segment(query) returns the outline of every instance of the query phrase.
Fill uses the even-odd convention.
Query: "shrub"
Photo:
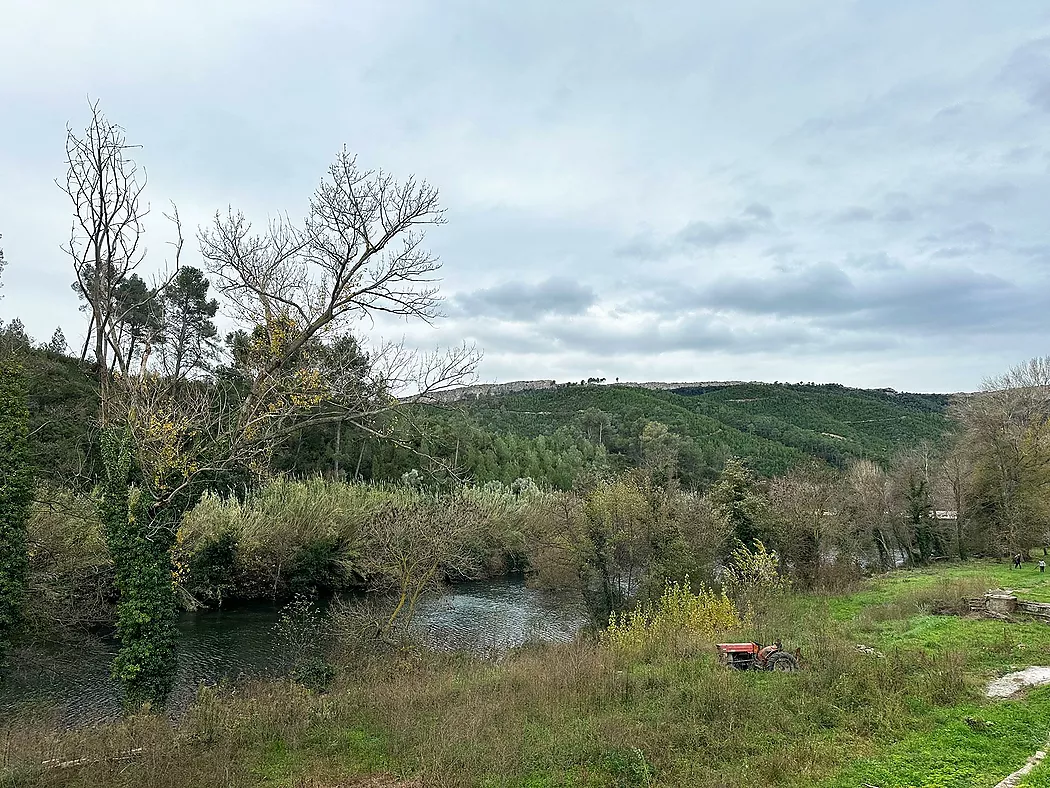
[[[0,663],[4,660],[7,644],[16,625],[20,622],[25,592],[28,561],[26,524],[32,496],[32,478],[28,452],[28,415],[25,380],[21,365],[4,355],[0,360]]]
[[[41,484],[36,490],[28,521],[28,551],[29,561],[26,624],[33,629],[44,630],[57,625],[61,628],[89,626],[110,620],[115,589],[112,560],[102,532],[96,503],[89,498],[66,489]]]
[[[601,637],[605,643],[633,652],[660,645],[689,648],[698,643],[706,643],[717,633],[738,627],[741,623],[737,610],[725,594],[719,594],[701,587],[695,592],[690,591],[688,583],[668,582],[663,594],[655,603],[645,603],[630,611],[611,615],[608,627]]]
[[[224,531],[205,540],[190,558],[190,563],[185,573],[187,577],[180,577],[190,594],[199,600],[212,601],[221,606],[224,597],[236,588],[235,580],[237,568],[237,535],[231,531]],[[179,530],[179,537],[184,538],[183,532]]]
[[[731,553],[729,565],[725,567],[721,579],[722,586],[727,595],[733,600],[746,619],[753,620],[787,591],[790,587],[790,581],[778,573],[779,557],[776,551],[769,551],[761,541],[756,541],[753,549],[742,545]]]
[[[287,675],[293,681],[309,689],[320,691],[326,690],[336,673],[324,654],[329,630],[326,619],[310,597],[304,594],[298,594],[282,610],[274,630],[276,643],[286,662]]]

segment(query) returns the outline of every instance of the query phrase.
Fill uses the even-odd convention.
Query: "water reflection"
[[[447,650],[500,651],[530,642],[565,642],[571,640],[587,620],[586,610],[579,596],[556,595],[529,588],[522,583],[473,583],[459,588],[456,593],[427,598],[420,603],[412,626],[430,648]]]
[[[489,654],[535,641],[558,642],[570,640],[587,619],[582,599],[532,590],[520,582],[504,581],[461,585],[451,593],[425,598],[419,604],[413,627],[425,644],[439,650],[471,650]],[[110,666],[116,651],[116,642],[109,637],[86,637],[74,643],[24,650],[0,687],[0,718],[15,714],[42,716],[71,725],[88,725],[119,716],[121,710],[118,686],[110,677]],[[186,707],[195,695],[198,685],[278,675],[285,661],[275,641],[274,628],[279,611],[270,605],[221,611],[187,613],[180,618],[179,669],[170,705],[173,714]]]

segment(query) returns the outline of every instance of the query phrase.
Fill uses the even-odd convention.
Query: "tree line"
[[[114,668],[130,703],[163,702],[172,686],[177,598],[172,566],[178,523],[208,489],[242,489],[269,468],[273,451],[308,424],[347,425],[382,437],[384,416],[424,396],[471,381],[478,354],[469,346],[417,354],[399,343],[375,342],[365,352],[345,338],[348,327],[381,312],[419,321],[438,318],[439,293],[434,282],[441,263],[423,245],[427,228],[445,221],[436,189],[424,181],[361,167],[348,151],[341,150],[316,189],[304,221],[273,220],[259,230],[239,211],[219,212],[196,236],[207,273],[182,265],[186,239],[176,205],[164,214],[171,227],[170,251],[165,260],[151,258],[152,282],[144,280],[145,182],[123,128],[108,119],[95,102],[85,131],[66,131],[66,178],[59,183],[71,206],[71,231],[65,247],[87,322],[81,358],[90,363],[94,392],[93,435],[78,473],[91,492],[114,569],[118,650]],[[22,494],[28,429],[24,385],[16,382],[4,394],[11,402],[0,410],[10,423],[5,461],[14,464],[2,494],[13,499]],[[24,520],[18,505],[4,508],[15,522],[3,529],[4,611],[14,609],[24,582]],[[238,326],[228,339],[227,363],[214,367],[217,303],[206,294],[212,285],[222,297],[226,319]],[[4,635],[12,628],[5,612]]]

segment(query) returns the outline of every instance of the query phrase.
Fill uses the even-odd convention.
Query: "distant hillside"
[[[381,441],[349,430],[340,435],[334,428],[310,428],[275,451],[273,469],[299,476],[318,474],[393,481],[416,468],[431,474],[423,457],[433,457],[479,482],[529,477],[564,488],[589,469],[633,467],[642,461],[640,436],[648,421],[659,421],[679,436],[680,477],[687,485],[702,485],[716,476],[728,455],[742,456],[757,472],[772,476],[812,457],[840,468],[856,457],[885,463],[900,449],[942,439],[951,427],[945,412],[951,396],[846,388],[842,386],[714,382],[687,384],[657,383],[635,384],[555,385],[550,380],[468,388],[452,407],[423,406],[411,409],[411,417],[390,422],[397,442]],[[33,463],[39,480],[63,483],[89,479],[96,458],[94,427],[98,402],[87,364],[36,348],[26,366],[29,376]]]
[[[515,381],[504,383],[482,383],[452,388],[431,394],[423,400],[430,403],[448,403],[475,400],[485,396],[502,396],[508,394],[559,388],[577,385],[573,382],[559,384],[553,379]],[[710,381],[701,382],[616,382],[617,386],[666,391],[673,390],[722,387],[727,386],[744,385],[744,381]],[[606,378],[583,380],[580,385],[605,384]]]
[[[594,408],[608,415],[612,426],[601,439],[612,454],[638,458],[638,437],[647,421],[659,421],[692,443],[698,456],[692,459],[711,469],[718,468],[729,453],[744,457],[759,473],[776,474],[811,456],[842,468],[854,457],[884,462],[901,449],[927,441],[938,442],[950,430],[946,413],[949,395],[896,393],[891,390],[866,390],[827,385],[745,383],[693,385],[671,391],[620,385],[575,385],[483,398],[467,404],[468,411],[488,430],[532,437],[550,434],[562,426],[587,430],[584,412]]]

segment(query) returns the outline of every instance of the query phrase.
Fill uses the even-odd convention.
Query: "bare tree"
[[[110,372],[114,368],[126,376],[130,371],[131,359],[125,350],[124,323],[129,314],[148,306],[145,299],[155,297],[158,288],[130,301],[126,297],[126,281],[145,259],[144,222],[150,207],[142,201],[146,178],[129,154],[136,146],[128,143],[123,128],[107,119],[96,102],[91,105],[91,119],[82,137],[67,127],[66,148],[67,172],[65,181],[58,184],[74,205],[73,222],[65,251],[71,256],[76,280],[74,287],[85,300],[90,312],[89,326],[81,356],[85,358],[91,344],[100,382],[104,423],[106,419]],[[167,216],[175,225],[177,233],[174,266],[177,270],[182,247],[182,235],[177,209]],[[144,366],[149,354],[147,347],[142,361]]]
[[[893,527],[889,506],[890,489],[886,473],[874,463],[868,460],[858,460],[850,465],[840,487],[838,508],[842,521],[852,525],[847,534],[853,554],[870,559],[875,558],[880,569],[891,569],[897,561],[893,551],[895,546],[903,552],[903,548],[896,542],[897,528]]]
[[[428,322],[438,316],[437,260],[422,247],[424,227],[443,221],[435,189],[412,179],[401,183],[386,174],[360,170],[344,150],[316,191],[303,226],[278,219],[257,235],[242,214],[216,215],[213,227],[200,231],[200,248],[217,287],[240,325],[233,342],[233,364],[210,380],[167,374],[151,365],[148,336],[136,371],[121,351],[119,325],[127,316],[113,310],[114,286],[140,262],[138,193],[133,166],[125,159],[123,133],[100,118],[96,110],[86,146],[72,134],[70,194],[75,196],[85,242],[74,236],[78,275],[91,308],[103,391],[103,425],[118,427],[103,434],[103,456],[106,476],[103,519],[110,534],[118,578],[128,575],[128,632],[137,606],[150,609],[149,626],[135,626],[118,658],[142,691],[161,701],[169,688],[173,657],[175,599],[170,582],[174,529],[205,488],[234,473],[266,473],[273,448],[307,425],[350,423],[371,434],[383,434],[374,421],[380,415],[470,380],[479,355],[469,346],[420,354],[401,343],[373,343],[365,366],[351,354],[332,353],[331,340],[354,321],[369,320],[379,312]],[[97,202],[80,195],[111,194],[113,185],[125,194],[106,213],[116,219],[95,221]],[[175,272],[150,292],[152,297],[166,290],[177,275],[182,244],[181,231],[175,244]],[[151,658],[145,666],[129,663],[141,653]],[[107,374],[110,358],[115,360],[113,377]],[[129,490],[132,467],[137,489]],[[135,642],[154,644],[143,652]]]
[[[426,227],[444,222],[436,188],[411,178],[401,183],[385,172],[359,169],[353,156],[343,149],[314,194],[306,220],[297,226],[285,218],[270,222],[265,231],[256,234],[242,213],[216,214],[213,225],[199,234],[201,249],[216,287],[233,307],[234,316],[245,328],[246,394],[238,404],[233,443],[246,451],[279,440],[308,423],[351,424],[374,435],[371,418],[398,407],[426,400],[433,394],[471,382],[479,356],[474,348],[466,346],[428,353],[414,352],[402,342],[377,342],[368,349],[370,364],[365,380],[333,370],[323,375],[317,355],[325,340],[353,324],[383,314],[429,322],[440,315],[436,274],[441,264],[422,244]]]
[[[811,587],[822,579],[825,559],[835,557],[842,561],[849,561],[854,557],[842,549],[842,540],[838,539],[840,521],[832,510],[836,479],[830,471],[814,466],[794,469],[770,483],[769,496],[772,512],[772,525],[776,531],[781,557],[790,563],[797,578],[807,587]]]
[[[446,574],[463,577],[474,577],[481,570],[479,556],[468,547],[473,537],[483,529],[484,514],[466,497],[461,495],[448,498],[394,503],[367,519],[361,529],[361,542],[366,547],[361,556],[361,568],[372,590],[391,595],[392,605],[377,634],[384,637],[411,623],[420,595],[441,582]]]
[[[1011,552],[1023,552],[1045,539],[1050,517],[1046,496],[1050,481],[1050,357],[1031,359],[999,376],[986,380],[980,393],[963,399],[954,406],[954,413],[963,426],[974,463],[971,488],[971,516],[980,519],[991,535],[994,548]]]
[[[964,561],[967,556],[967,532],[969,520],[970,484],[973,476],[974,466],[972,453],[964,442],[960,441],[953,445],[941,462],[940,467],[939,491],[955,514],[955,534],[956,550],[959,558]]]

